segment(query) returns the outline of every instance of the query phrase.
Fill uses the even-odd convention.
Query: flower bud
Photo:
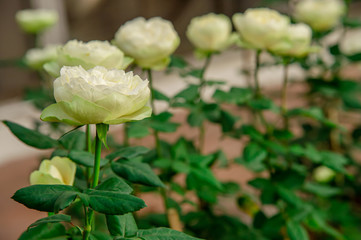
[[[303,0],[296,3],[294,11],[294,16],[297,21],[303,22],[311,26],[312,29],[316,31],[321,32],[329,30],[333,28],[340,22],[341,18],[345,13],[346,9],[343,1],[337,0]]]
[[[361,36],[361,29],[359,28],[355,29],[348,29],[346,33],[340,44],[340,49],[343,54],[348,55],[352,55],[361,53],[361,40],[360,42]]]
[[[39,184],[56,184],[73,185],[76,169],[76,164],[68,158],[55,156],[50,160],[43,160],[40,165],[39,169],[31,173],[30,178],[30,185]]]
[[[48,9],[25,9],[27,10],[22,10],[17,12],[15,17],[17,22],[22,30],[28,33],[36,34],[39,33],[52,26],[55,25],[58,20],[58,15],[56,11]]]
[[[304,57],[309,53],[317,50],[317,47],[311,47],[312,31],[310,27],[305,24],[301,23],[299,24],[295,24],[289,25],[288,30],[285,35],[281,38],[279,42],[269,47],[269,51],[277,55],[283,56],[296,57]]]
[[[198,17],[193,18],[188,26],[186,34],[191,43],[198,49],[209,52],[220,51],[226,48],[232,43],[231,38],[232,26],[231,22],[227,16],[220,14],[209,13],[209,14]]]
[[[250,48],[261,49],[266,49],[271,46],[278,42],[285,34],[288,30],[288,25],[290,24],[290,20],[287,16],[279,14],[277,11],[265,8],[247,9],[244,14],[240,13],[235,14],[232,19],[236,29],[240,35],[241,40],[241,44],[245,47]]]
[[[316,168],[315,168],[313,172],[313,176],[315,180],[315,181],[319,182],[324,183],[330,182],[335,176],[335,171],[325,166],[320,166]]]
[[[54,45],[50,45],[43,48],[37,48],[29,49],[26,53],[24,57],[25,63],[31,68],[37,70],[41,70],[44,64],[53,61],[57,59],[57,47],[59,47]]]
[[[171,22],[170,22],[159,17],[155,17],[147,20],[141,17],[139,17],[127,22],[119,28],[115,35],[114,43],[126,54],[133,58],[134,58],[136,64],[142,68],[159,70],[164,68],[170,63],[170,56],[176,49],[180,43],[180,39]]]
[[[108,70],[104,67],[98,66],[87,71],[82,66],[74,67],[63,66],[60,72],[60,77],[54,81],[54,96],[57,103],[51,105],[44,109],[41,115],[42,120],[47,121],[64,122],[73,125],[96,124],[100,123],[111,124],[117,124],[142,119],[151,116],[151,108],[145,106],[150,96],[150,91],[148,87],[148,80],[143,81],[138,75],[133,75],[133,72],[126,73],[122,70]]]

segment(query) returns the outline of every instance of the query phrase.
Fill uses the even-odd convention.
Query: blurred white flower
[[[58,15],[56,11],[55,10],[47,9],[27,9],[25,10],[21,10],[16,13],[15,17],[17,22],[22,30],[28,33],[30,33],[34,34],[39,33],[52,26],[56,24],[58,20]]]

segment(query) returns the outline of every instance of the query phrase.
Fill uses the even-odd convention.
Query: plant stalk
[[[207,69],[211,61],[212,54],[208,54],[205,63],[201,71],[200,79],[200,83],[198,91],[198,103],[200,103],[202,99],[202,95],[204,88],[206,84],[206,81],[204,76]],[[202,123],[199,128],[199,152],[202,154],[204,150],[205,134],[205,128],[204,123]]]
[[[99,180],[100,167],[101,153],[101,148],[102,146],[101,141],[98,135],[98,132],[96,132],[95,145],[95,156],[94,161],[93,178],[91,186],[91,188],[95,188],[98,184]],[[86,216],[86,225],[84,229],[83,236],[83,240],[88,240],[90,233],[91,232],[94,219],[94,212],[92,209],[88,209],[88,210],[85,216]]]
[[[283,66],[283,81],[281,101],[281,108],[283,119],[283,126],[285,130],[288,130],[289,128],[289,119],[287,115],[287,94],[288,76],[288,69],[289,65],[288,62],[285,62]]]
[[[153,109],[153,114],[154,116],[155,108],[155,103],[154,89],[153,84],[152,71],[151,69],[147,69],[148,79],[151,92],[151,101],[150,101],[152,109]],[[153,134],[155,141],[157,156],[160,157],[162,156],[162,152],[159,135],[158,131],[153,129]]]

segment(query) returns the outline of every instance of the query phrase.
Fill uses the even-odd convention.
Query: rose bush
[[[50,27],[54,25],[55,25],[58,20],[58,15],[56,11],[48,9],[25,9],[27,10],[22,10],[17,12],[15,17],[17,22],[22,30],[28,33],[36,34],[37,33],[41,32]]]
[[[245,13],[238,13],[234,14],[232,19],[236,29],[240,35],[241,40],[241,44],[245,47],[259,49],[266,49],[271,46],[277,43],[285,34],[288,30],[288,25],[290,24],[290,20],[287,16],[279,14],[277,11],[265,8],[246,9]]]
[[[341,18],[345,13],[345,6],[343,1],[337,0],[304,0],[298,2],[295,6],[294,12],[294,16],[297,21],[303,22],[311,26],[313,30],[321,32],[329,30],[333,28],[340,22]]]
[[[40,165],[39,169],[31,173],[30,178],[30,185],[39,184],[56,184],[73,185],[76,169],[76,164],[68,158],[55,156],[50,160],[43,160]]]
[[[117,124],[130,121],[143,119],[151,115],[151,107],[145,106],[150,96],[150,92],[147,80],[143,81],[138,75],[133,75],[133,72],[126,73],[122,70],[109,70],[99,66],[87,71],[80,66],[76,67],[70,67],[64,66],[61,70],[60,77],[54,81],[54,96],[57,103],[51,105],[44,110],[41,115],[41,120],[48,121],[63,122],[74,125],[93,124],[103,123],[110,124]]]
[[[180,39],[171,22],[170,22],[159,17],[155,17],[147,20],[141,17],[137,18],[127,22],[119,28],[115,35],[114,43],[126,54],[133,58],[134,58],[136,64],[143,68],[159,70],[165,68],[168,64],[170,60],[170,56],[176,49],[180,43]]]
[[[231,34],[232,32],[232,26],[231,22],[227,16],[220,14],[209,13],[209,14],[198,17],[193,18],[188,26],[186,34],[191,43],[198,49],[200,50],[209,52],[220,51],[224,49],[229,46],[232,42]]]

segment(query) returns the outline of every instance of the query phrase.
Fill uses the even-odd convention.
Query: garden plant
[[[194,56],[202,67],[194,67],[187,58],[173,55],[180,43],[180,39],[171,22],[159,17],[147,19],[139,17],[122,24],[111,41],[85,41],[71,40],[61,46],[47,46],[29,50],[24,59],[24,63],[42,76],[42,98],[32,99],[37,107],[42,109],[40,120],[53,124],[48,132],[27,128],[8,120],[2,121],[19,140],[35,148],[55,150],[29,177],[30,185],[15,192],[12,199],[32,209],[47,212],[48,216],[32,223],[18,239],[84,239],[185,240],[189,239],[256,240],[314,240],[319,239],[360,240],[361,208],[361,175],[360,154],[361,126],[358,121],[361,108],[358,63],[361,59],[360,20],[348,18],[351,0],[302,0],[290,2],[289,16],[269,8],[252,8],[232,16],[211,13],[193,18],[187,27],[186,36],[194,48]],[[230,86],[226,79],[216,80],[208,73],[213,61],[229,49],[233,51],[249,51],[252,55],[252,67],[238,72],[252,79],[248,86]],[[210,153],[206,148],[208,126],[215,126],[222,130],[222,139],[232,139],[239,155],[232,159],[220,148]],[[185,81],[188,85],[172,97],[154,88],[155,70],[178,75],[178,81]],[[19,23],[25,31],[37,35],[53,24],[55,17],[31,18],[31,10],[26,10],[28,15]],[[146,206],[141,196],[146,191],[161,196],[165,212],[145,215],[136,212]],[[262,87],[259,72],[271,66],[278,68],[282,73],[281,86],[271,89]],[[238,181],[225,181],[214,173],[219,169],[230,169],[236,165],[242,166],[239,178],[246,172],[252,175],[252,180],[242,184]],[[165,136],[174,134],[185,125],[197,134],[195,138],[189,138],[184,134],[174,141],[167,141]],[[302,86],[302,102],[295,107],[291,103],[294,95],[289,93],[289,87]],[[122,142],[116,142],[108,131],[112,126],[122,124]],[[219,206],[225,197],[238,207],[238,213],[233,214]],[[134,145],[134,139],[151,138],[153,148]],[[293,66],[301,70],[301,80],[294,84],[290,70]],[[174,116],[178,110],[186,114],[186,121],[178,122]],[[163,102],[167,107],[157,109],[157,102]],[[211,91],[211,96],[204,94]]]

